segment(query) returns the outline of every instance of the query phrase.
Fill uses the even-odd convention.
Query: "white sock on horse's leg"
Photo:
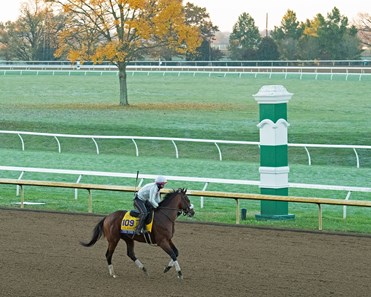
[[[112,277],[115,278],[116,278],[116,276],[113,269],[113,265],[111,264],[112,265],[108,265],[109,272]]]
[[[144,267],[144,265],[137,259],[136,258],[135,263],[140,269],[143,269]]]
[[[174,265],[176,269],[176,270],[178,273],[181,269],[179,264],[178,261],[174,261]]]
[[[174,261],[171,259],[168,265],[168,267],[173,267],[174,265]]]
[[[183,280],[183,277],[180,266],[178,262],[179,261],[174,261],[174,265],[178,275],[178,278],[181,280]]]
[[[147,270],[146,269],[142,263],[141,264],[140,260],[136,259],[135,262],[135,263],[139,269],[140,269],[148,276]]]

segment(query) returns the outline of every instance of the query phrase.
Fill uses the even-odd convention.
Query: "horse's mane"
[[[177,194],[184,192],[185,194],[185,189],[180,188],[176,189],[178,190],[172,189],[172,191],[167,193],[159,204],[159,206],[166,204],[169,200]]]

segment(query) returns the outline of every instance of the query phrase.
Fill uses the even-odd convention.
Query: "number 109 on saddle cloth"
[[[131,212],[126,212],[122,220],[121,225],[121,231],[119,231],[123,234],[134,234],[139,221],[138,213],[135,211],[129,211]],[[147,233],[152,231],[153,219],[153,216],[154,218],[153,212],[149,214],[149,218],[146,218],[145,223]]]

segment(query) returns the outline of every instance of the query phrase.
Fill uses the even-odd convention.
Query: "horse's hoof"
[[[183,276],[181,271],[178,271],[178,278],[181,282],[183,280]]]
[[[173,266],[166,266],[164,270],[164,273],[168,272],[171,268]]]
[[[117,276],[116,275],[112,275],[113,278],[117,278]]]
[[[148,273],[146,268],[144,267],[143,266],[142,271],[146,274],[144,275],[148,276]]]

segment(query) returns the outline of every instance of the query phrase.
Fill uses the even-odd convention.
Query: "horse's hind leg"
[[[141,262],[135,255],[134,248],[134,240],[124,239],[126,243],[127,247],[127,255],[137,266],[140,269],[147,275],[148,275],[147,270]]]
[[[108,264],[109,274],[114,278],[116,278],[116,275],[115,275],[112,263],[112,257],[116,247],[119,241],[119,239],[114,239],[116,240],[109,241],[108,247],[105,255]]]

